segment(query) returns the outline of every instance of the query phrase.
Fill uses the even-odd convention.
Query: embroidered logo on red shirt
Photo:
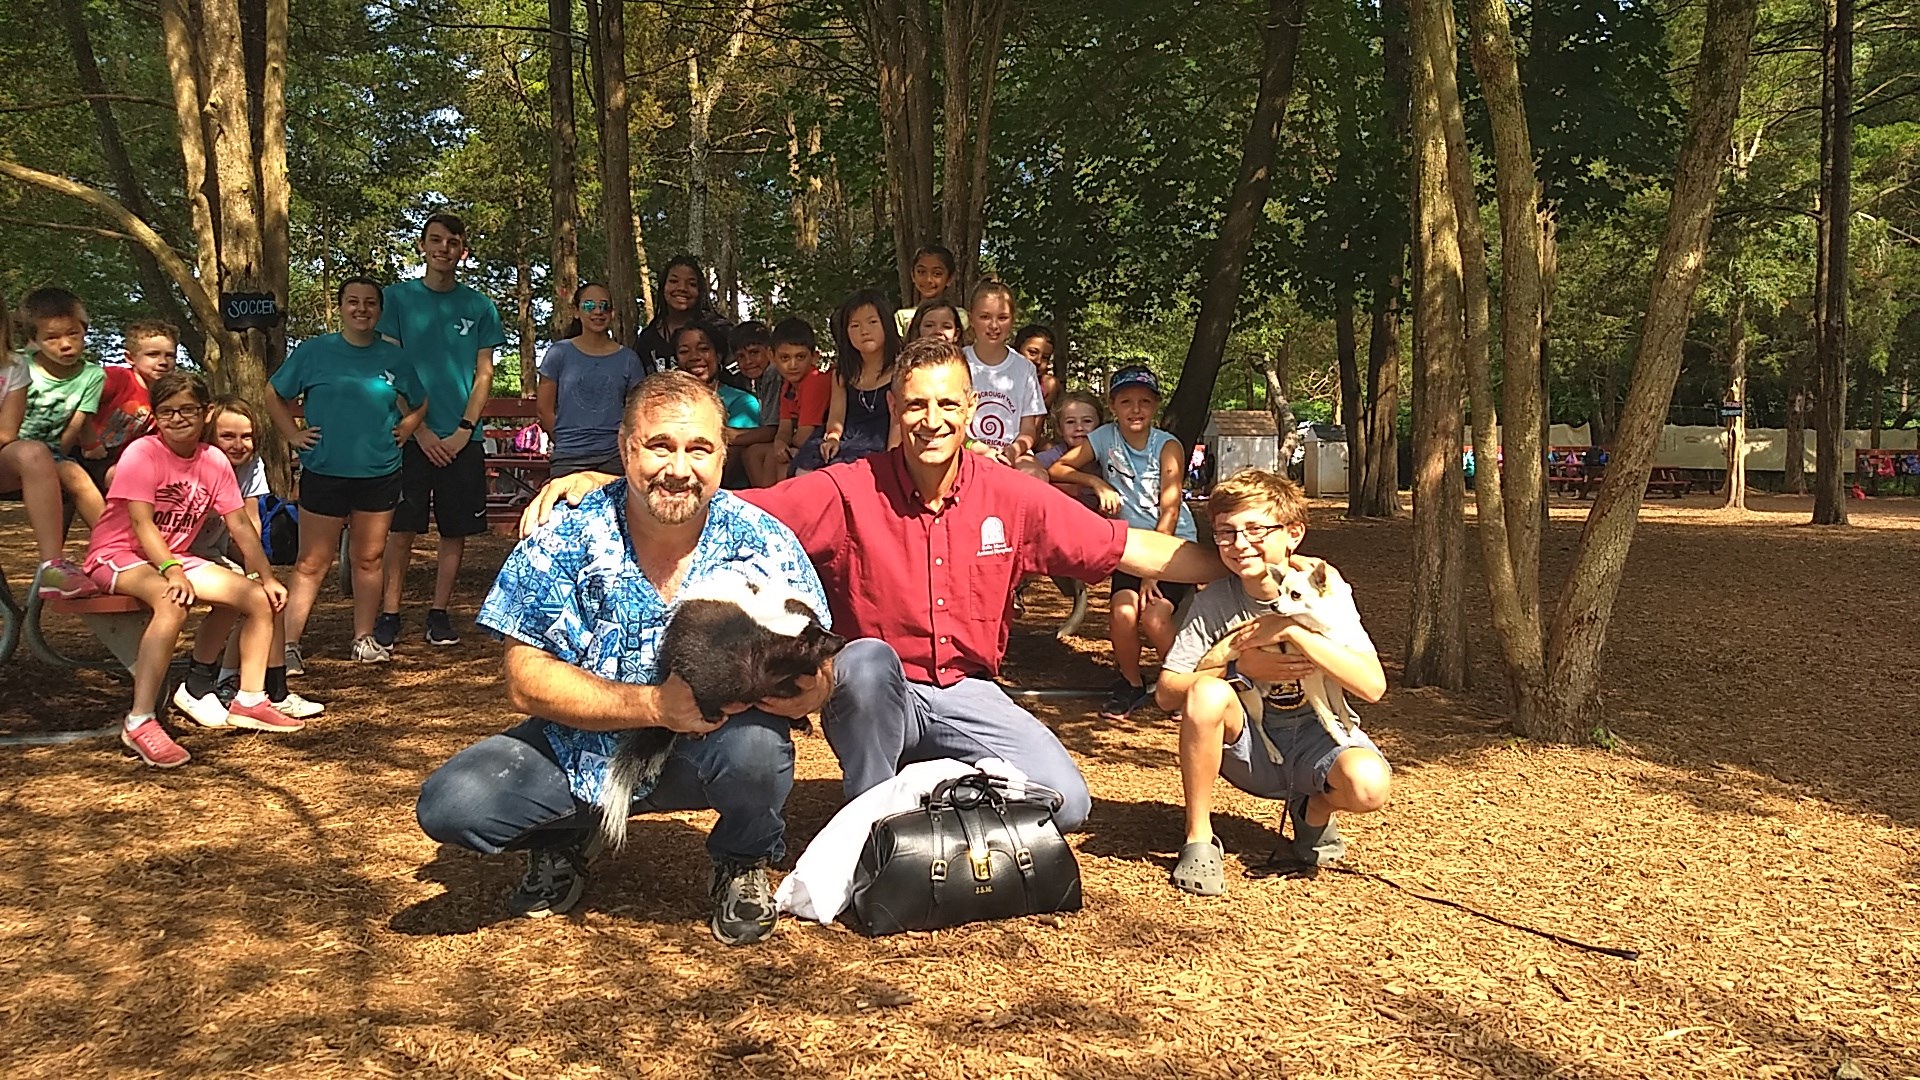
[[[980,547],[976,557],[982,557],[1009,554],[1013,551],[1006,538],[1004,524],[998,516],[988,516],[982,520]]]

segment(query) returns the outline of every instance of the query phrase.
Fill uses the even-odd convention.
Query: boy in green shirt
[[[427,528],[430,513],[439,533],[435,591],[426,622],[426,639],[435,647],[458,644],[447,610],[468,537],[487,530],[487,488],[483,446],[476,430],[490,392],[495,349],[506,343],[498,309],[486,296],[456,280],[456,270],[467,252],[465,223],[453,213],[437,213],[428,218],[418,245],[426,265],[424,277],[387,286],[377,331],[404,348],[427,394],[426,420],[402,450],[400,505],[395,510],[386,550],[382,606],[372,635],[381,646],[390,648],[399,637],[402,588],[415,537]]]

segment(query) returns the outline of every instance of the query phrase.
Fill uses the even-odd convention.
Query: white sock
[[[223,667],[219,669],[217,681],[218,684],[224,684],[230,680],[237,679],[239,669],[235,667]]]
[[[267,697],[264,691],[239,691],[234,700],[235,705],[244,707],[260,704],[267,701]]]
[[[130,712],[125,718],[124,722],[126,730],[130,731],[134,730],[144,723],[156,718],[154,712],[138,713]]]

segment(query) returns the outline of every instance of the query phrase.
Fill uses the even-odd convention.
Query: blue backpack
[[[271,564],[278,566],[290,566],[296,562],[299,544],[298,506],[293,502],[282,500],[271,494],[258,496],[258,506],[260,514],[262,543]]]

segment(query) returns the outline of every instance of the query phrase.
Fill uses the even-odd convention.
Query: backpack
[[[271,494],[258,496],[258,506],[260,514],[262,543],[270,563],[277,566],[290,566],[296,562],[299,544],[298,508],[295,503],[281,499]]]

